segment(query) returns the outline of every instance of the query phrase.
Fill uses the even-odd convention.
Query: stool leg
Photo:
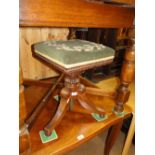
[[[114,125],[110,128],[106,139],[104,151],[104,155],[109,155],[110,151],[114,144],[120,132],[123,122],[123,120],[120,121],[120,122],[115,125]]]
[[[79,103],[80,103],[80,105],[91,113],[93,113],[93,112],[102,115],[100,116],[104,116],[105,112],[104,110],[98,107],[98,108],[92,103],[88,100],[85,94],[86,93],[79,93],[77,98]]]
[[[27,121],[25,121],[29,128],[29,129],[31,128],[33,123],[36,119],[42,110],[44,106],[48,101],[52,95],[52,94],[58,85],[63,79],[64,78],[64,74],[61,74],[61,75],[55,83],[55,84],[51,86],[51,87],[48,91],[47,93],[41,100],[33,110],[29,117],[25,120]]]
[[[46,126],[44,128],[45,134],[46,136],[50,136],[52,131],[60,122],[64,116],[69,107],[70,98],[68,92],[66,94],[65,88],[63,88],[61,92],[61,98],[60,103],[56,112],[56,113],[52,119],[53,120],[50,120]]]
[[[115,99],[116,97],[116,92],[106,92],[102,89],[90,87],[86,87],[86,94],[91,94],[97,96],[110,97],[108,98]]]

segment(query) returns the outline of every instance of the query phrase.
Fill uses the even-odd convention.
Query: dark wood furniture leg
[[[46,136],[50,136],[52,131],[60,122],[64,116],[69,107],[70,98],[70,94],[68,90],[65,88],[62,89],[60,94],[61,98],[58,108],[55,115],[54,116],[48,123],[44,128],[44,129]]]
[[[103,110],[105,109],[101,109],[97,107],[92,103],[90,103],[92,102],[87,99],[89,98],[87,98],[85,93],[79,93],[77,99],[78,97],[78,101],[82,107],[91,113],[94,113],[92,112],[100,114],[100,116],[104,116],[105,111]]]
[[[130,48],[128,48],[125,54],[125,57],[124,62],[122,68],[121,75],[120,80],[121,78],[121,83],[118,89],[116,98],[115,103],[116,103],[114,108],[114,112],[117,114],[122,113],[124,109],[124,105],[128,100],[130,93],[129,89],[128,88],[129,85],[132,81],[134,77],[134,70],[135,72],[134,65],[134,57],[135,59],[134,50],[134,40],[130,40],[131,45]],[[123,119],[122,121],[117,124],[118,125],[113,126],[110,132],[107,136],[107,138],[104,153],[105,155],[109,155],[109,153],[120,131],[122,124]]]
[[[51,86],[51,87],[41,101],[39,102],[30,115],[26,120],[25,122],[27,125],[29,129],[30,129],[33,123],[37,117],[40,113],[44,106],[50,98],[52,94],[56,88],[59,83],[63,80],[64,76],[64,74],[61,74],[61,75],[58,79],[55,84]]]
[[[79,75],[73,74],[71,75],[66,75],[65,80],[65,86],[61,91],[60,95],[61,99],[60,100],[60,104],[55,115],[54,116],[48,123],[44,128],[44,129],[46,136],[49,136],[54,128],[58,125],[64,116],[67,110],[67,109],[71,109],[70,106],[70,101],[72,100],[73,102],[78,101],[83,108],[89,111],[87,112],[90,113],[97,113],[101,115],[99,116],[104,116],[105,111],[103,109],[99,108],[98,108],[92,103],[88,100],[85,93],[86,93],[86,90],[84,85],[80,84],[80,82]]]
[[[114,144],[120,132],[123,122],[123,120],[121,121],[115,125],[114,125],[109,129],[105,144],[104,153],[104,155],[109,155],[110,151]]]
[[[130,93],[129,89],[128,88],[130,83],[133,81],[135,68],[135,63],[134,59],[135,61],[134,45],[134,40],[129,40],[130,47],[127,50],[125,54],[125,58],[123,64],[121,72],[121,78],[120,76],[121,83],[118,89],[117,93],[116,102],[115,102],[116,104],[114,108],[114,110],[116,113],[120,113],[123,112],[124,108],[124,106],[123,106],[128,100]]]

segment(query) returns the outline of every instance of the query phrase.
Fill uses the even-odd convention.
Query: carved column
[[[130,93],[129,89],[128,88],[129,85],[132,81],[134,77],[135,66],[135,62],[134,59],[135,61],[134,43],[134,39],[130,39],[132,40],[129,40],[129,47],[126,51],[124,60],[121,72],[121,76],[120,78],[121,82],[119,87],[117,91],[116,104],[114,108],[114,111],[118,113],[119,113],[123,112],[124,108],[124,105],[128,100]]]

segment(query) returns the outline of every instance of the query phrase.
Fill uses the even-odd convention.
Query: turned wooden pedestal
[[[65,79],[64,80],[64,85],[65,85],[62,89],[60,93],[60,97],[61,97],[59,105],[55,115],[50,122],[46,125],[44,129],[47,136],[50,135],[52,130],[59,124],[67,110],[73,111],[72,110],[72,104],[76,103],[78,102],[84,109],[88,110],[89,113],[96,113],[100,114],[100,116],[104,117],[105,111],[104,113],[104,109],[98,108],[92,103],[91,102],[86,96],[86,89],[84,85],[80,83],[79,75],[73,74],[72,76],[66,75]],[[89,93],[88,91],[87,89],[87,93]]]

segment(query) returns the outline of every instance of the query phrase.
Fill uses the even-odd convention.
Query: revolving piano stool
[[[63,73],[64,77],[64,86],[61,90],[60,95],[60,102],[57,110],[54,116],[48,123],[44,128],[46,136],[49,136],[54,128],[59,124],[65,114],[67,110],[71,110],[71,105],[73,102],[77,103],[82,107],[88,111],[88,113],[94,113],[98,114],[102,117],[106,116],[103,108],[95,106],[95,104],[88,100],[85,94],[90,92],[97,95],[102,93],[102,90],[95,88],[88,88],[84,86],[84,85],[80,83],[80,73],[88,69],[105,65],[112,63],[114,56],[115,52],[112,48],[99,44],[83,40],[79,40],[75,39],[76,40],[56,41],[49,41],[41,42],[37,43],[32,46],[32,50],[33,56],[43,62],[49,66],[53,67]]]

